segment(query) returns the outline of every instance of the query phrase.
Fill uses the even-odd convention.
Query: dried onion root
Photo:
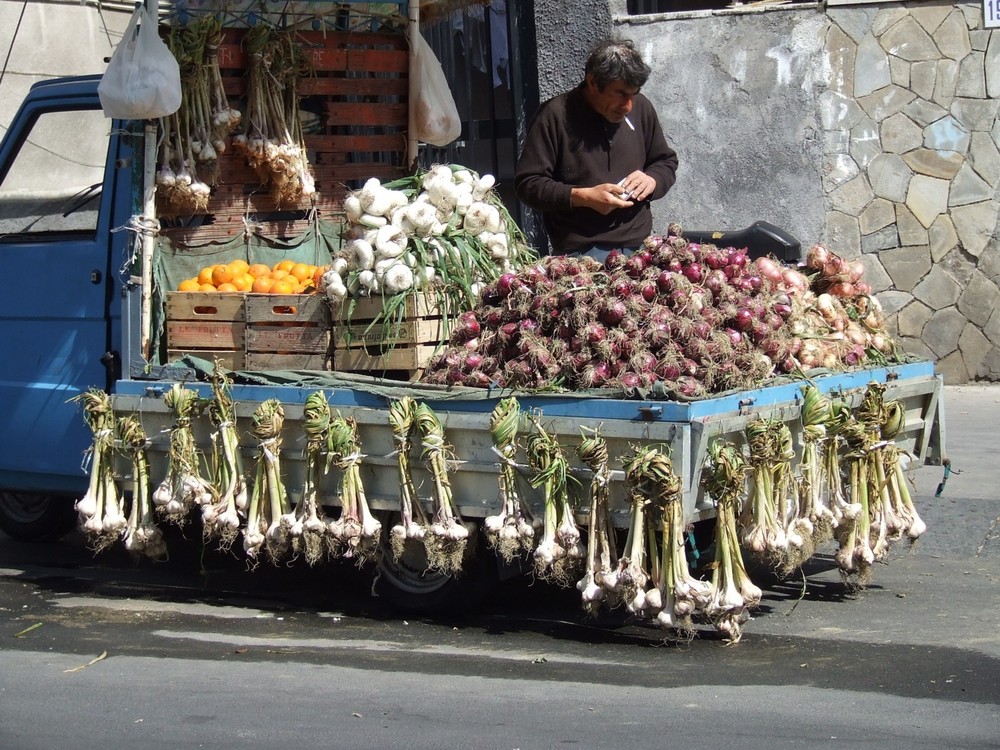
[[[513,396],[498,402],[491,415],[490,428],[494,451],[500,457],[498,481],[501,510],[497,515],[487,517],[484,521],[484,529],[488,545],[497,552],[504,561],[509,563],[515,558],[533,549],[535,538],[535,520],[521,498],[517,488],[516,456],[517,452],[517,435],[521,414],[519,404]]]
[[[338,416],[330,424],[327,448],[332,466],[342,472],[341,491],[341,512],[339,517],[328,524],[328,530],[334,543],[333,553],[345,558],[354,559],[359,566],[372,559],[377,552],[381,533],[381,524],[372,514],[368,504],[360,472],[360,465],[363,458],[355,419]]]
[[[438,417],[426,403],[421,403],[415,409],[414,420],[417,431],[421,435],[422,456],[428,465],[433,485],[433,512],[430,524],[424,536],[424,544],[429,568],[446,575],[456,575],[461,573],[468,544],[469,530],[464,524],[454,503],[451,489],[444,429]]]
[[[148,449],[149,442],[138,416],[130,413],[119,420],[118,431],[123,448],[130,458],[132,466],[132,498],[127,525],[123,535],[126,549],[133,554],[146,556],[156,560],[165,560],[167,556],[167,547],[160,529],[155,523],[149,488],[150,480]]]
[[[235,406],[231,396],[231,381],[217,362],[212,379],[213,400],[208,407],[209,418],[215,429],[211,436],[213,451],[213,485],[218,495],[214,503],[202,505],[203,538],[207,540],[217,540],[220,550],[229,550],[237,538],[242,521],[241,515],[247,511],[248,494],[236,423]]]
[[[303,412],[303,428],[306,439],[304,481],[302,494],[293,511],[294,519],[290,529],[293,549],[304,556],[309,565],[314,565],[323,560],[327,553],[328,521],[325,517],[317,495],[317,486],[320,479],[329,470],[327,449],[332,413],[325,394],[320,391],[309,393],[304,403]]]
[[[588,434],[585,430],[577,450],[578,456],[591,469],[589,521],[588,528],[586,573],[576,584],[581,594],[584,610],[594,615],[598,610],[602,601],[608,600],[613,606],[619,602],[614,601],[617,579],[617,562],[613,527],[610,516],[609,495],[610,468],[607,444],[596,429]]]
[[[193,507],[215,504],[215,490],[210,481],[203,476],[201,468],[201,456],[196,446],[192,430],[192,419],[206,405],[194,390],[183,387],[180,383],[175,383],[164,397],[164,404],[174,414],[174,422],[169,431],[169,448],[167,473],[152,495],[154,507],[160,517],[169,522],[182,526],[187,523],[189,513]]]
[[[294,520],[286,490],[281,477],[280,455],[281,447],[281,433],[284,422],[284,410],[278,399],[268,399],[260,404],[254,414],[252,434],[259,442],[254,481],[247,516],[247,523],[244,535],[244,549],[252,561],[257,559],[261,549],[265,548],[271,561],[276,564],[287,555],[290,548],[290,528]]]
[[[392,427],[395,441],[400,492],[400,522],[390,529],[390,542],[393,558],[398,561],[405,550],[407,541],[412,540],[422,542],[426,534],[428,522],[414,485],[410,464],[410,456],[417,404],[411,396],[405,396],[389,405],[389,421]]]

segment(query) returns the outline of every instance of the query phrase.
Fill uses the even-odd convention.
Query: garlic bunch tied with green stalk
[[[114,463],[115,441],[115,421],[109,397],[102,389],[90,388],[73,399],[82,404],[85,421],[90,428],[94,439],[89,450],[89,483],[85,495],[77,501],[75,507],[79,516],[80,526],[87,539],[89,546],[97,552],[104,550],[121,537],[127,526],[127,520],[123,513],[121,499],[115,480]]]
[[[132,465],[132,497],[124,539],[125,548],[133,554],[145,556],[158,560],[164,560],[167,556],[167,547],[161,531],[155,522],[150,493],[150,464],[147,450],[149,441],[138,416],[134,414],[127,414],[120,419],[118,425],[119,436],[123,449],[129,457]]]
[[[244,550],[253,561],[257,560],[262,549],[266,550],[269,559],[276,564],[286,556],[290,549],[290,528],[294,520],[289,499],[282,477],[280,457],[284,422],[284,408],[276,398],[264,400],[253,413],[252,435],[258,442],[254,480],[247,512],[247,522],[244,531]]]
[[[586,572],[576,585],[581,594],[584,611],[595,615],[603,601],[607,600],[614,603],[617,580],[617,564],[613,525],[610,516],[609,484],[611,476],[607,443],[598,430],[582,429],[582,439],[577,448],[577,455],[591,469],[589,514],[588,518]]]
[[[432,501],[433,509],[429,525],[425,528],[424,543],[429,568],[448,575],[454,575],[461,572],[468,546],[469,530],[463,522],[454,501],[449,477],[448,456],[449,449],[445,441],[444,428],[435,412],[426,403],[420,402],[414,411],[414,426],[421,439],[422,456],[427,464],[432,481]]]
[[[747,478],[750,468],[742,452],[732,443],[722,440],[717,440],[709,445],[709,459],[701,478],[702,486],[716,504],[715,557],[712,579],[713,596],[705,608],[705,613],[717,629],[724,634],[729,644],[737,644],[742,636],[742,627],[749,619],[749,610],[758,606],[763,592],[751,581],[744,564],[736,523],[742,499],[745,495]]]
[[[559,441],[547,432],[536,414],[528,416],[535,430],[528,436],[525,447],[531,475],[531,486],[541,489],[544,507],[543,518],[543,534],[534,551],[534,569],[539,577],[562,586],[572,585],[580,574],[585,563],[586,550],[581,543],[581,535],[574,518],[575,513],[570,501],[569,490],[570,477],[568,459]]]
[[[328,471],[330,464],[330,455],[327,451],[332,414],[326,395],[321,391],[314,391],[307,396],[303,408],[303,430],[305,434],[305,463],[302,493],[293,510],[294,520],[290,528],[293,551],[304,556],[309,565],[315,565],[326,557],[328,550],[328,523],[318,498],[317,488],[320,480]]]
[[[338,415],[329,424],[327,447],[331,466],[341,471],[341,514],[327,525],[333,547],[333,554],[352,559],[360,565],[374,557],[378,548],[381,532],[381,524],[370,511],[361,475],[360,468],[363,458],[356,420]]]
[[[231,395],[231,380],[217,361],[212,378],[213,399],[208,406],[208,415],[214,429],[211,435],[213,463],[213,486],[217,494],[215,501],[201,506],[203,534],[204,540],[216,540],[220,549],[228,551],[238,537],[242,521],[242,514],[246,512],[249,500],[243,462],[236,423],[235,405]]]
[[[655,538],[651,536],[653,529],[649,514],[651,502],[642,468],[646,457],[646,449],[634,446],[631,456],[626,458],[623,465],[630,510],[629,525],[623,550],[612,573],[604,576],[614,593],[614,601],[622,602],[628,611],[634,614],[641,614],[647,611],[651,603],[658,604],[658,610],[662,608],[662,600],[658,603],[647,598],[647,588],[652,578],[650,566],[651,553],[656,551]],[[653,594],[654,600],[658,593]]]
[[[828,434],[827,426],[831,419],[831,402],[812,382],[802,386],[803,398],[800,416],[802,428],[802,453],[797,488],[800,512],[807,516],[812,526],[812,542],[814,547],[832,538],[833,530],[837,519],[826,498],[826,491],[829,485],[825,475],[826,465],[823,459],[825,443],[832,438]]]
[[[389,407],[389,421],[393,431],[400,491],[400,522],[390,529],[390,544],[393,557],[397,561],[402,557],[409,539],[422,543],[427,531],[428,521],[414,485],[410,463],[410,454],[412,449],[416,415],[417,403],[411,396],[405,396],[392,402]]]
[[[493,449],[499,458],[498,484],[500,505],[500,513],[484,518],[484,528],[488,545],[497,552],[505,562],[511,562],[517,557],[532,550],[535,542],[535,528],[534,517],[517,490],[517,466],[515,461],[518,449],[517,436],[521,415],[519,403],[513,396],[499,401],[491,414],[490,427]]]
[[[195,391],[175,382],[164,396],[164,404],[173,414],[174,420],[169,432],[169,447],[166,476],[160,482],[152,496],[154,507],[158,515],[169,522],[179,525],[186,524],[191,508],[214,504],[216,497],[213,485],[202,473],[202,457],[196,445],[192,427],[193,420],[206,404]]]

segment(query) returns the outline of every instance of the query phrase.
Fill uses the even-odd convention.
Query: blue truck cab
[[[0,442],[0,528],[16,538],[34,538],[64,531],[73,523],[72,499],[86,489],[87,475],[80,467],[92,437],[73,398],[93,386],[112,390],[120,369],[122,275],[127,274],[127,253],[136,243],[127,227],[132,214],[132,145],[124,124],[105,117],[96,92],[100,75],[41,81],[31,88],[0,145],[0,252],[5,273],[0,274],[0,340],[4,357],[0,387],[3,421]]]

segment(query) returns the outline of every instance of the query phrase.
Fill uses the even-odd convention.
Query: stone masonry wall
[[[908,351],[936,360],[947,383],[963,383],[974,379],[1000,380],[1000,250],[997,243],[1000,125],[997,118],[1000,101],[1000,31],[983,29],[980,5],[921,3],[830,8],[826,41],[830,87],[820,98],[827,157],[823,175],[826,212],[824,241],[839,254],[865,259],[869,280],[891,319],[894,332]]]

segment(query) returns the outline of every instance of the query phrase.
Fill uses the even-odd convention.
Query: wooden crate
[[[332,368],[339,372],[351,372],[413,380],[419,376],[430,358],[447,339],[447,329],[436,300],[432,295],[417,294],[408,296],[398,316],[389,321],[382,320],[383,306],[381,298],[361,298],[334,312],[332,335],[333,343]]]
[[[212,361],[218,360],[228,369],[245,369],[245,346],[246,318],[243,294],[236,293],[168,292],[165,301],[167,345],[169,360],[189,355]]]
[[[312,74],[298,81],[303,107],[317,123],[304,135],[317,190],[314,203],[307,199],[296,205],[276,205],[266,189],[261,189],[259,177],[232,147],[219,158],[220,174],[205,212],[196,223],[177,213],[159,194],[157,209],[163,232],[173,240],[187,243],[226,239],[245,233],[248,222],[265,236],[294,237],[308,229],[313,207],[324,218],[337,218],[348,191],[373,176],[385,182],[408,174],[406,144],[409,53],[404,32],[299,31],[293,37],[311,63]],[[244,29],[226,29],[218,53],[219,66],[230,105],[245,111],[247,54],[242,46]]]
[[[252,370],[274,370],[293,369],[322,370],[329,369],[331,332],[329,306],[320,294],[299,295],[247,294],[246,299],[246,368]]]

